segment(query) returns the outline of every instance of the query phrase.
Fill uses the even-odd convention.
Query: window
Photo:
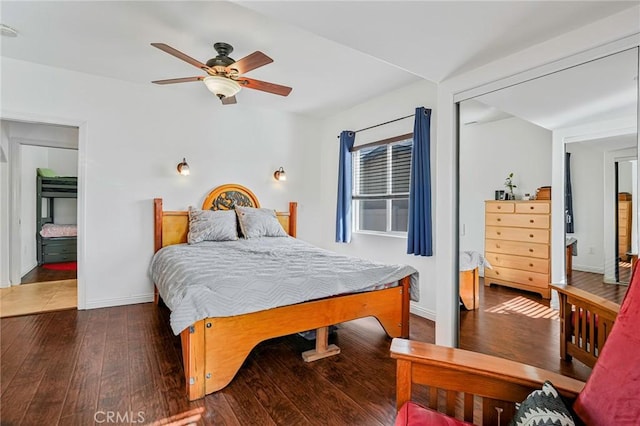
[[[401,136],[353,148],[353,183],[352,194],[354,210],[354,230],[358,231],[403,234],[407,232],[410,173],[413,140],[411,133]]]

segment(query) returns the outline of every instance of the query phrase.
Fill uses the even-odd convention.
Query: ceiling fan
[[[244,87],[287,97],[293,88],[285,86],[244,77],[242,74],[273,62],[271,58],[259,51],[253,53],[236,61],[228,56],[234,49],[229,43],[217,42],[213,46],[219,55],[203,63],[164,43],[151,43],[151,45],[184,61],[206,72],[207,76],[199,76],[151,81],[159,85],[198,81],[203,81],[207,88],[219,98],[224,105],[237,103],[235,95]]]

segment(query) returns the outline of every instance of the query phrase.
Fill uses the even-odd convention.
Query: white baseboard
[[[121,298],[103,299],[99,300],[87,301],[85,305],[85,309],[93,309],[111,307],[127,305],[133,304],[146,303],[153,302],[154,297],[153,293]]]
[[[423,308],[412,303],[411,304],[410,309],[410,313],[412,313],[419,316],[430,320],[435,322],[436,318],[436,312]]]

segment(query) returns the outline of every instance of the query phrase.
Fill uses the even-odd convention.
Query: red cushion
[[[470,423],[463,422],[445,415],[436,411],[422,406],[414,402],[408,401],[400,409],[396,418],[395,426],[424,426],[428,425],[433,426],[441,426],[470,425]]]
[[[583,390],[579,395],[573,407],[577,415],[588,425],[617,425],[636,424],[640,418],[640,334],[637,330],[640,326],[640,273],[638,267],[639,261],[635,266],[630,283],[613,327],[599,357]]]

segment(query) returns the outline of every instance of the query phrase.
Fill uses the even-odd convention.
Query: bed
[[[61,177],[43,176],[38,172],[36,186],[36,213],[36,229],[37,261],[39,266],[45,264],[52,263],[76,261],[77,257],[77,230],[76,225],[61,225],[55,223],[54,212],[54,204],[56,199],[64,199],[77,198],[77,177]],[[43,205],[45,213],[43,217]]]
[[[339,347],[328,344],[328,327],[334,324],[370,316],[375,317],[390,337],[409,337],[409,304],[412,290],[414,300],[417,296],[417,273],[411,266],[398,272],[403,275],[387,285],[360,291],[353,291],[236,315],[224,316],[209,316],[196,320],[180,331],[183,325],[176,325],[172,316],[172,328],[181,338],[187,395],[189,400],[195,400],[222,389],[230,383],[252,349],[261,341],[309,330],[316,330],[316,349],[302,353],[304,360],[309,362],[340,353]],[[155,252],[152,268],[167,253],[188,249],[187,240],[189,213],[185,211],[163,211],[162,200],[157,197],[154,201],[155,243]],[[228,184],[213,189],[206,198],[201,210],[226,210],[241,206],[261,208],[257,198],[248,188],[235,184]],[[293,240],[296,235],[297,203],[291,202],[288,212],[276,212],[277,219],[288,234],[283,240]],[[173,301],[175,296],[167,295],[165,286],[155,285],[155,300]],[[184,266],[176,266],[176,271],[184,270]],[[297,240],[288,242],[294,244],[303,244]]]

